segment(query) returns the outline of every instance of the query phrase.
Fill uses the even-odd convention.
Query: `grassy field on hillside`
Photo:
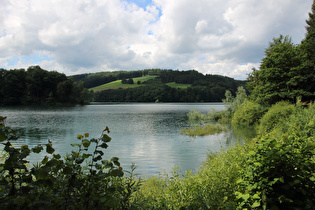
[[[183,88],[183,89],[187,88],[191,86],[190,84],[180,84],[173,82],[169,83],[166,83],[166,85],[167,85],[174,88]]]
[[[142,77],[132,78],[134,82],[134,84],[122,84],[121,81],[123,80],[118,80],[108,83],[98,86],[89,89],[95,92],[96,92],[109,89],[128,88],[132,88],[137,87],[142,85],[143,84],[138,85],[137,82],[139,81],[142,83],[148,80],[153,79],[157,76],[146,76]],[[192,85],[187,84],[178,84],[174,82],[173,82],[165,84],[167,85],[174,88],[186,88]]]
[[[94,91],[96,91],[95,92],[108,89],[128,88],[138,87],[139,85],[137,83],[139,80],[141,83],[150,79],[153,79],[157,76],[146,76],[142,77],[132,78],[134,82],[134,84],[122,84],[121,81],[123,80],[118,80],[108,83],[95,87],[89,89]]]

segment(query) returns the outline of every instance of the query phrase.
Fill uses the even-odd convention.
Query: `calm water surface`
[[[173,167],[178,166],[181,171],[191,170],[195,171],[206,158],[207,152],[219,150],[221,146],[226,147],[230,142],[228,132],[216,135],[194,138],[182,135],[180,135],[180,130],[191,126],[186,115],[190,110],[195,109],[203,113],[207,113],[213,108],[219,111],[225,109],[223,103],[164,103],[156,104],[133,103],[129,104],[96,104],[84,106],[64,107],[0,107],[0,115],[7,116],[6,125],[11,127],[19,131],[20,139],[13,144],[18,145],[27,144],[31,147],[41,143],[47,143],[48,139],[52,141],[55,152],[63,155],[70,152],[73,148],[69,144],[78,141],[75,137],[79,134],[90,133],[90,138],[99,137],[106,126],[110,128],[112,140],[105,152],[106,159],[115,156],[120,157],[120,161],[124,169],[129,169],[130,164],[135,163],[137,167],[136,172],[141,175],[149,175],[166,172],[169,173]],[[40,157],[31,155],[30,159],[34,164]]]

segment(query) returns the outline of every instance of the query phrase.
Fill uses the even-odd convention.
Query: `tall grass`
[[[228,130],[227,128],[223,126],[218,124],[217,125],[213,125],[208,123],[203,126],[199,125],[197,125],[192,128],[186,128],[182,129],[180,133],[183,135],[194,136],[202,136],[218,134],[224,132],[225,132]]]
[[[245,165],[243,157],[246,152],[246,147],[236,144],[236,145],[216,153],[209,154],[207,159],[197,173],[187,172],[183,175],[175,168],[172,174],[170,175],[151,176],[144,181],[139,191],[134,198],[136,206],[141,209],[178,209],[182,208],[191,209],[224,209],[229,208],[233,209],[236,205],[236,198],[235,193],[238,188],[237,181],[240,176],[240,169]]]

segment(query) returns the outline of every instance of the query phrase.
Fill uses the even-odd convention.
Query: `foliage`
[[[295,86],[294,83],[290,83],[290,80],[298,73],[297,68],[301,65],[301,61],[299,58],[298,47],[292,43],[290,36],[282,36],[281,34],[279,38],[274,38],[272,42],[269,43],[269,47],[265,50],[266,57],[262,59],[262,62],[260,66],[260,70],[253,70],[252,74],[249,75],[248,80],[248,87],[251,93],[251,99],[261,104],[271,105],[277,102],[282,100],[286,100],[290,101],[294,103],[297,97],[302,96],[303,95],[295,95],[298,93],[294,90],[300,89],[302,87]]]
[[[187,114],[189,120],[194,121],[218,121],[220,118],[221,113],[216,111],[213,107],[211,110],[211,111],[206,114],[202,114],[202,113],[194,109],[195,110],[190,110]]]
[[[304,41],[303,39],[301,45],[302,51],[304,55],[305,61],[308,63],[309,67],[314,67],[315,63],[315,52],[314,48],[315,44],[315,1],[313,1],[313,2],[310,14],[309,12],[309,16],[308,20],[306,20],[307,25],[306,28],[306,33]],[[310,76],[313,77],[314,77],[314,70]],[[308,85],[313,85],[311,84],[310,84]]]
[[[262,107],[258,104],[248,100],[246,100],[236,111],[233,116],[231,123],[245,126],[249,126],[254,125],[258,122],[261,117],[263,113],[263,111]]]
[[[120,165],[118,157],[114,157],[110,160],[103,160],[104,151],[112,139],[108,136],[109,130],[107,126],[99,139],[88,139],[89,134],[80,135],[76,136],[80,143],[73,143],[72,146],[76,148],[62,160],[60,154],[54,154],[55,150],[50,141],[46,144],[30,148],[26,145],[16,148],[12,145],[11,140],[16,139],[16,133],[4,124],[5,117],[0,117],[0,139],[4,146],[4,150],[7,154],[5,161],[0,164],[0,172],[1,176],[0,183],[0,207],[3,209],[13,208],[14,209],[38,209],[42,208],[57,209],[86,209],[129,208],[132,204],[130,199],[133,193],[137,190],[139,183],[133,176],[133,167],[130,177],[123,177],[124,173]],[[31,153],[39,153],[44,150],[48,154],[39,162],[31,168],[27,167],[27,156]],[[91,153],[87,152],[94,144],[94,149]]]
[[[227,107],[227,111],[229,116],[227,117],[231,118],[238,109],[243,103],[247,97],[246,91],[243,86],[239,86],[236,93],[236,97],[233,97],[232,93],[228,90],[225,93],[225,99],[222,100],[223,102]]]
[[[139,209],[233,209],[236,205],[236,198],[235,193],[238,188],[236,181],[239,179],[241,169],[244,164],[243,159],[246,148],[238,144],[216,153],[209,154],[207,160],[197,173],[187,172],[183,175],[176,167],[170,176],[166,175],[161,175],[157,177],[152,176],[143,181],[142,185],[138,193],[135,194],[135,206]]]
[[[240,207],[255,208],[253,207],[268,208],[277,207],[281,209],[314,209],[314,205],[313,200],[315,193],[315,125],[314,121],[315,117],[315,106],[311,104],[308,108],[296,107],[294,112],[286,118],[286,121],[281,121],[282,125],[269,134],[265,134],[254,140],[255,147],[247,153],[246,164],[242,171],[243,176],[238,182],[242,190],[237,193],[239,200]],[[282,106],[279,104],[274,107]]]
[[[245,88],[241,86],[237,88],[236,97],[232,95],[231,91],[227,90],[225,93],[225,99],[221,99],[225,104],[227,108],[228,109],[220,112],[218,112],[214,109],[210,109],[212,110],[206,114],[203,114],[196,110],[191,110],[187,115],[189,119],[189,120],[196,121],[214,121],[219,122],[222,124],[226,124],[230,123],[231,119],[234,114],[235,111],[240,107],[247,97]]]
[[[251,99],[261,104],[267,105],[269,106],[283,100],[286,100],[294,103],[297,98],[301,98],[302,101],[313,101],[315,98],[315,88],[314,81],[315,83],[314,58],[314,39],[313,25],[307,27],[308,32],[305,38],[300,45],[294,45],[289,36],[281,36],[278,38],[274,38],[272,42],[269,43],[269,47],[265,50],[266,57],[263,58],[259,70],[254,68],[248,79],[247,87],[251,93]],[[313,20],[314,16],[310,13],[310,20],[306,21],[309,25]]]
[[[206,87],[196,87],[192,86],[185,89],[181,88],[172,88],[165,84],[153,84],[149,85],[143,86],[138,86],[134,88],[120,89],[111,89],[100,91],[94,94],[94,101],[99,102],[153,102],[157,101],[164,102],[196,102],[217,101],[221,101],[222,96],[226,90],[222,88],[218,88],[210,89]]]
[[[227,128],[222,126],[223,125],[213,125],[208,123],[202,126],[198,125],[194,126],[194,128],[186,128],[182,129],[180,133],[184,135],[193,136],[201,136],[217,134],[228,131],[227,130]]]
[[[0,69],[1,88],[0,89],[0,105],[34,105],[32,104],[40,105],[45,104],[50,105],[62,103],[74,104],[79,103],[83,104],[88,96],[88,91],[83,86],[83,82],[75,83],[63,74],[53,71],[47,71],[37,66],[31,66],[26,71],[23,69],[8,70]]]
[[[234,94],[236,91],[236,87],[240,84],[244,84],[246,81],[240,81],[230,78],[217,75],[204,75],[194,70],[184,71],[161,70],[155,75],[148,75],[138,78],[133,78],[135,84],[128,84],[128,79],[119,80],[113,81],[90,89],[98,92],[94,96],[94,101],[101,102],[153,102],[157,101],[164,102],[197,102],[216,101],[220,101],[224,96],[225,91],[228,90]],[[155,79],[151,79],[141,82],[141,85],[137,85],[138,79],[145,78],[150,78],[150,77]],[[129,89],[129,87],[133,87],[133,89]],[[156,90],[162,91],[158,93]]]
[[[243,186],[244,190],[236,194],[240,200],[241,198],[240,207],[255,208],[260,207],[270,209],[274,208],[287,209],[313,209],[314,207],[312,203],[315,195],[315,146],[314,137],[308,138],[304,138],[295,133],[290,134],[285,134],[279,139],[268,135],[257,139],[255,149],[249,152],[246,162],[247,166],[243,173],[243,178],[237,181]]]
[[[75,75],[71,76],[75,82],[80,82],[80,81],[84,82],[84,87],[87,88],[91,88],[105,84],[118,80],[121,80],[131,78],[145,77],[150,76],[155,77],[160,74],[161,71],[166,71],[168,70],[156,69],[143,69],[145,70],[127,71],[120,71],[106,72],[108,71],[102,72]]]
[[[281,101],[269,108],[269,110],[264,115],[261,119],[260,124],[260,128],[259,128],[261,132],[269,132],[273,129],[276,128],[278,124],[284,124],[285,122],[295,110],[296,108],[294,105],[288,102],[282,101]]]

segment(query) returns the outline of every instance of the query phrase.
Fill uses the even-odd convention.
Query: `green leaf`
[[[103,160],[102,163],[103,164],[105,168],[112,168],[113,167],[113,163],[111,161],[107,160]]]
[[[47,156],[45,156],[41,162],[42,164],[46,164],[48,161],[49,160]]]
[[[76,147],[76,146],[80,147],[81,144],[77,143],[72,143],[70,144],[72,147]]]
[[[58,160],[62,157],[61,156],[60,154],[55,155],[54,153],[53,157]]]
[[[83,153],[82,158],[86,159],[90,157],[91,156],[93,155],[89,154],[84,154]]]
[[[97,147],[105,148],[104,149],[108,148],[108,147],[107,143],[102,143],[102,144]]]
[[[112,162],[117,166],[120,166],[120,162],[116,161]]]
[[[80,157],[75,160],[75,161],[77,164],[81,164],[84,160],[84,158]]]
[[[100,139],[104,142],[110,142],[111,140],[111,136],[110,138],[107,134],[103,134],[102,138]]]
[[[7,140],[7,136],[2,132],[0,130],[0,142]]]
[[[254,208],[256,208],[260,206],[260,201],[255,201],[251,207]]]
[[[89,147],[91,142],[89,140],[85,139],[82,141],[83,146],[85,147]]]
[[[36,153],[40,153],[43,149],[43,147],[39,145],[37,146],[33,148],[32,147],[32,152]]]
[[[55,149],[53,148],[51,144],[46,144],[46,151],[49,155],[50,154],[54,153]]]
[[[94,158],[93,159],[94,162],[101,160],[102,160],[102,156],[100,155]]]
[[[104,152],[100,150],[95,150],[94,153],[97,154],[104,155]]]
[[[124,175],[123,171],[118,169],[115,169],[110,171],[110,175],[113,176],[122,177]]]
[[[89,141],[92,142],[97,143],[99,141],[97,139],[93,138]]]
[[[111,161],[115,162],[119,161],[119,158],[117,157],[113,157],[112,156]]]

